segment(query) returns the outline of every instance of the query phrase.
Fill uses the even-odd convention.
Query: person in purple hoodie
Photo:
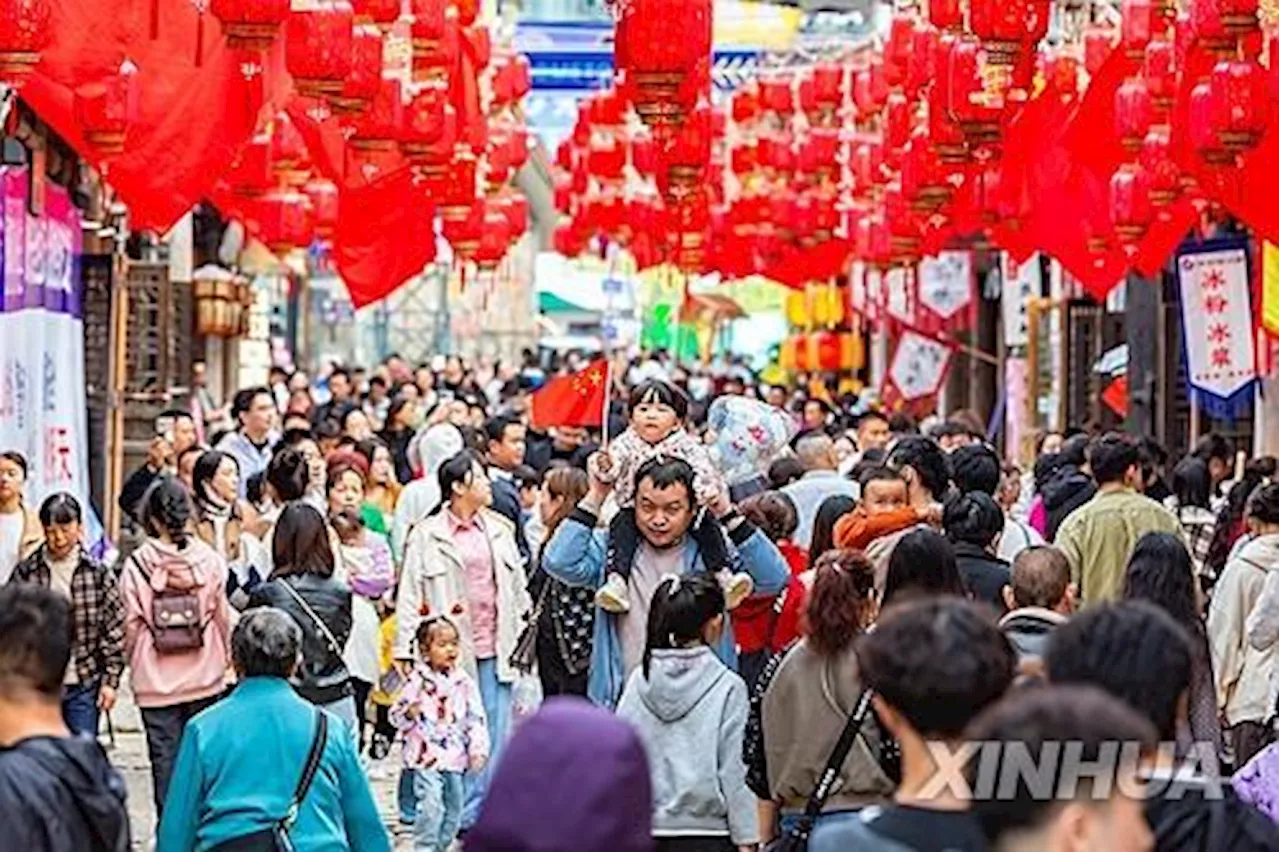
[[[1238,796],[1275,821],[1280,821],[1280,762],[1278,762],[1277,743],[1273,742],[1257,754],[1232,777],[1232,785]]]
[[[579,698],[552,698],[516,731],[495,771],[477,823],[463,838],[464,852],[608,852],[652,852],[650,774],[645,753],[637,734],[627,723]]]

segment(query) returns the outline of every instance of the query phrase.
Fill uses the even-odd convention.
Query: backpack
[[[169,572],[164,589],[154,590],[151,606],[151,618],[146,623],[153,639],[156,652],[162,655],[186,653],[201,649],[204,643],[204,632],[210,620],[201,621],[200,603],[193,569],[187,566],[187,570],[192,579],[189,585],[174,582],[174,572]],[[132,558],[144,580],[151,585],[151,573],[143,568],[135,554]]]

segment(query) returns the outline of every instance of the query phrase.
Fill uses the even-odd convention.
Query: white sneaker
[[[597,591],[594,599],[597,606],[608,612],[619,614],[629,612],[630,606],[627,584],[623,577],[616,573],[610,573],[607,577],[605,582]]]
[[[754,590],[754,583],[751,577],[745,572],[740,572],[731,574],[726,571],[717,574],[725,596],[726,606],[728,610],[736,609],[743,601],[751,595]]]

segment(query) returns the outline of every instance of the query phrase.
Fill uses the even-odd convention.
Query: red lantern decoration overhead
[[[49,0],[0,0],[0,80],[10,86],[19,88],[40,61],[41,53],[52,43],[51,12]]]
[[[351,74],[354,15],[350,4],[343,0],[322,0],[316,7],[303,11],[292,11],[285,25],[286,48],[285,52],[286,68],[294,79],[295,86],[300,94],[317,97],[340,95],[346,79]]]
[[[338,95],[331,97],[330,101],[335,112],[341,114],[351,114],[363,111],[376,96],[381,85],[383,66],[383,41],[381,29],[371,23],[359,23],[354,26],[352,34],[352,58],[351,71]]]
[[[1134,77],[1126,80],[1116,91],[1114,102],[1115,131],[1125,149],[1131,152],[1137,152],[1152,123],[1152,100],[1145,81],[1141,78]]]
[[[221,22],[228,48],[240,50],[265,50],[273,44],[290,12],[290,0],[211,0],[209,10]]]
[[[1244,151],[1256,146],[1266,128],[1270,110],[1274,108],[1264,70],[1256,61],[1240,60],[1220,61],[1214,68],[1210,79],[1211,111],[1212,125],[1222,144],[1229,151]]]
[[[113,156],[123,152],[128,129],[137,114],[136,67],[127,61],[117,73],[99,81],[81,86],[75,90],[74,101],[75,114],[85,139],[101,156]]]
[[[622,73],[624,85],[637,112],[645,123],[651,126],[679,124],[709,90],[712,29],[712,0],[631,0],[620,5],[615,34],[615,68]]]
[[[306,197],[297,191],[289,189],[275,189],[263,196],[258,205],[261,228],[260,238],[270,250],[278,255],[284,255],[295,249],[307,246],[311,241],[313,234],[310,205]]]
[[[413,19],[411,26],[412,64],[415,77],[421,79],[445,77],[457,58],[459,30],[456,8],[446,0],[410,0]]]
[[[351,0],[355,16],[358,21],[364,21],[372,23],[384,30],[388,29],[400,18],[402,9],[401,0]]]
[[[384,153],[392,150],[402,135],[404,124],[400,82],[393,79],[382,79],[379,84],[378,90],[366,110],[351,122],[352,131],[347,144],[363,158],[375,153]]]
[[[314,230],[317,237],[327,240],[332,237],[338,221],[339,209],[339,195],[337,187],[330,181],[320,178],[313,178],[304,186],[303,191],[311,205]]]

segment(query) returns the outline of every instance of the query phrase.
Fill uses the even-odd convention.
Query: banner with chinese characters
[[[935,257],[928,257],[921,260],[918,267],[918,282],[919,308],[915,322],[921,330],[931,334],[960,331],[971,326],[971,316],[976,303],[974,296],[974,276],[971,251],[942,251]]]
[[[1043,291],[1040,255],[1034,254],[1024,262],[1018,264],[1008,252],[1001,252],[1001,302],[1004,333],[1006,347],[1013,348],[1027,345],[1029,337],[1029,316],[1028,305],[1031,299],[1040,297]]]
[[[903,332],[894,351],[881,393],[881,397],[886,407],[891,409],[929,399],[939,392],[950,364],[953,348],[946,343],[908,329]]]
[[[1178,268],[1188,381],[1202,406],[1215,416],[1228,417],[1243,414],[1251,403],[1256,371],[1246,249],[1242,246],[1181,254],[1178,259]]]
[[[88,448],[81,287],[78,264],[81,247],[80,217],[65,191],[51,183],[46,189],[44,214],[32,217],[27,207],[27,176],[24,168],[0,169],[0,233],[3,291],[0,307],[0,448],[22,453],[29,465],[25,497],[32,506],[54,491],[68,491],[77,497],[89,516]]]

